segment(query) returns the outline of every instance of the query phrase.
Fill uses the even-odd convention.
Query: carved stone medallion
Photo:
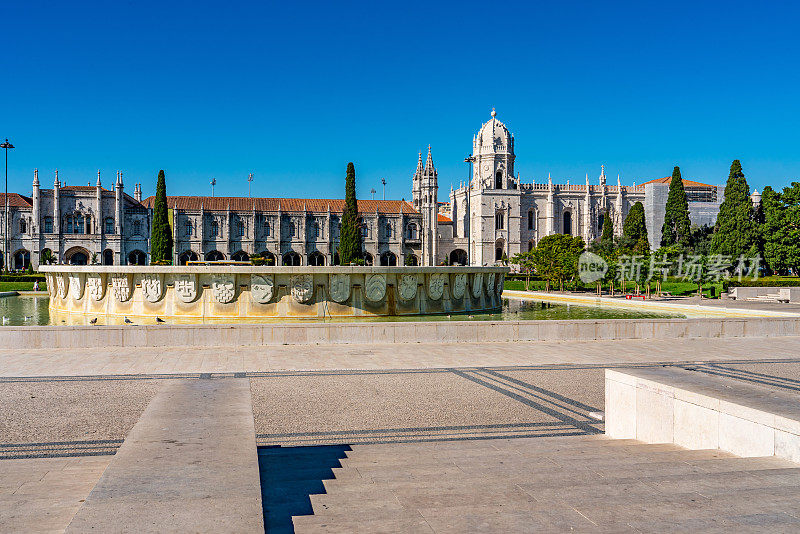
[[[272,299],[274,291],[274,277],[270,274],[252,274],[251,276],[250,291],[251,297],[254,302],[261,304],[266,304]]]
[[[156,273],[143,274],[141,278],[141,288],[144,298],[149,302],[153,303],[157,302],[162,298],[164,285],[163,282],[163,275]]]
[[[476,298],[480,297],[482,291],[483,277],[483,273],[477,273],[473,275],[472,286],[472,295]]]
[[[374,273],[365,275],[365,294],[367,299],[373,302],[381,301],[385,297],[386,289],[386,276],[383,274],[376,274]]]
[[[113,293],[116,299],[121,302],[127,301],[131,295],[131,275],[125,274],[114,274],[112,277],[112,287]]]
[[[81,299],[83,295],[85,279],[85,273],[74,273],[69,275],[69,290],[73,297],[77,300]]]
[[[351,287],[350,274],[331,274],[329,277],[329,290],[331,298],[336,302],[341,303],[345,302],[350,297]]]
[[[495,283],[495,273],[487,273],[486,282],[486,286],[487,296],[493,296],[496,290]]]
[[[453,275],[451,279],[451,294],[454,299],[460,299],[464,297],[466,290],[467,279],[467,275],[463,273]]]
[[[306,303],[312,299],[314,290],[313,281],[313,276],[309,274],[302,274],[300,275],[296,275],[291,278],[291,294],[296,301],[300,303]]]
[[[431,300],[439,300],[442,298],[444,291],[444,285],[445,279],[443,273],[430,274],[428,280],[428,294]]]
[[[174,283],[174,289],[175,293],[182,302],[189,303],[193,301],[197,296],[197,285],[196,276],[193,274],[181,274],[176,276]]]
[[[68,290],[68,286],[64,277],[64,275],[60,274],[56,274],[55,276],[58,293],[62,299],[66,297]]]
[[[86,285],[86,290],[91,298],[96,301],[101,301],[104,295],[105,286],[104,275],[101,273],[92,273],[87,276]]]
[[[235,275],[214,275],[211,286],[214,297],[219,303],[226,304],[231,302],[234,300],[236,292],[235,279]]]
[[[414,299],[417,293],[418,281],[417,276],[412,274],[403,274],[400,279],[398,286],[398,290],[400,298],[407,301]]]

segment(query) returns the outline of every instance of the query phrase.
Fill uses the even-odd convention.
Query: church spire
[[[427,160],[426,158],[425,171],[433,170],[434,166],[432,160],[431,145],[429,145],[428,147]]]
[[[421,150],[418,154],[418,155],[417,176],[421,176],[421,175],[423,171],[423,165],[422,161]]]

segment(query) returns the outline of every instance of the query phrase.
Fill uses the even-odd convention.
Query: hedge
[[[0,276],[0,281],[5,282],[32,282],[36,281],[43,282],[45,281],[45,275],[41,274],[4,274]]]

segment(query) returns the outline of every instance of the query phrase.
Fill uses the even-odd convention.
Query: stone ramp
[[[645,444],[632,440],[613,440],[601,436],[501,439],[395,444],[259,449],[262,467],[273,471],[262,479],[267,532],[359,532],[524,532],[603,531],[654,532],[673,531],[733,532],[800,530],[800,465],[776,458],[741,458],[719,450],[687,450],[671,444]],[[286,514],[293,514],[291,527],[285,523]]]
[[[151,402],[70,524],[66,532],[222,532],[264,532],[249,380],[235,378],[168,381]]]

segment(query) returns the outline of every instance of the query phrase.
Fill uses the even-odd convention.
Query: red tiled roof
[[[29,197],[25,197],[16,193],[9,193],[8,195],[10,207],[32,207],[32,199]],[[4,193],[0,193],[0,208],[4,208],[6,200]]]
[[[437,214],[438,216],[438,223],[452,223],[452,220],[449,218],[441,214]]]
[[[84,186],[64,186],[60,187],[61,191],[92,191],[92,192],[96,190],[96,186]],[[100,187],[104,191],[110,191],[102,187]]]
[[[235,211],[278,211],[279,207],[282,211],[291,212],[300,212],[304,210],[311,212],[322,213],[327,212],[329,205],[331,212],[342,213],[346,202],[342,199],[313,199],[279,198],[216,197],[186,196],[167,196],[167,203],[169,208],[177,208],[182,210],[197,211],[202,207],[207,210],[220,211],[228,209]],[[376,210],[381,213],[393,214],[401,212],[411,214],[418,214],[411,204],[405,201],[387,200],[358,200],[358,208],[361,213],[374,213]],[[155,196],[150,196],[142,201],[142,205],[149,208],[154,206]]]
[[[711,185],[690,180],[684,179],[682,180],[685,187],[716,187]],[[640,185],[654,183],[670,185],[673,176],[667,176],[667,177],[651,180]]]

